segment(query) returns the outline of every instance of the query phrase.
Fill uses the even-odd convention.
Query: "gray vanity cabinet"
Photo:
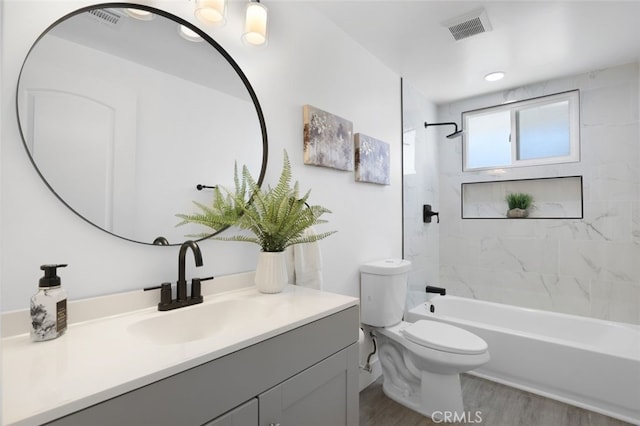
[[[358,335],[359,317],[357,305],[346,309],[237,351],[53,421],[47,424],[58,426],[140,426],[144,425],[163,426],[267,426],[279,424],[283,426],[356,426],[358,422]]]
[[[269,426],[273,425],[290,426],[349,426],[358,424],[358,391],[349,388],[357,385],[349,380],[349,363],[357,362],[357,346],[353,346],[341,351],[263,393],[257,397],[208,423],[203,426]]]
[[[254,398],[246,403],[219,417],[212,421],[202,426],[249,426],[258,425],[258,398]]]
[[[358,424],[358,397],[357,382],[349,380],[350,365],[358,362],[358,349],[356,344],[349,349],[341,351],[264,393],[259,396],[259,426],[275,425],[288,426],[346,426]]]

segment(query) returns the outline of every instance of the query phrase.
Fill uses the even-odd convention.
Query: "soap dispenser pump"
[[[43,265],[39,268],[44,271],[44,275],[39,281],[39,290],[31,299],[30,307],[31,317],[31,339],[34,341],[44,341],[53,339],[62,335],[65,331],[67,327],[67,298],[66,291],[61,288],[61,282],[60,278],[57,274],[57,268],[66,267],[66,264],[53,264],[49,265]]]

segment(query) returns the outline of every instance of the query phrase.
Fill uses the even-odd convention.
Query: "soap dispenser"
[[[60,278],[57,274],[57,268],[66,267],[66,264],[57,264],[53,265],[43,265],[39,268],[44,271],[44,275],[39,281],[39,290],[31,299],[30,307],[31,317],[31,339],[34,341],[44,341],[56,338],[62,335],[65,331],[67,327],[67,298],[66,291],[61,288],[61,282]]]

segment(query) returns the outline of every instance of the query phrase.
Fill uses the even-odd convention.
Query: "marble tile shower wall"
[[[412,261],[412,270],[409,276],[409,288],[407,300],[407,308],[412,308],[424,300],[424,288],[427,283],[436,285],[439,280],[439,227],[434,216],[432,224],[424,224],[422,218],[422,205],[431,204],[435,212],[440,208],[438,182],[438,133],[424,128],[424,121],[436,122],[436,106],[428,101],[407,83],[403,81],[403,118],[404,144],[403,155],[405,163],[403,170],[403,194],[404,258]]]
[[[439,188],[441,221],[439,229],[440,252],[439,259],[439,281],[451,294],[522,306],[625,322],[640,324],[640,190],[639,77],[638,64],[627,64],[571,77],[553,80],[440,106],[438,110],[438,120],[460,122],[463,111],[499,104],[505,101],[525,99],[575,89],[580,89],[581,117],[581,162],[575,163],[462,173],[461,140],[439,139]],[[558,176],[583,175],[584,219],[461,219],[461,183],[466,182]]]

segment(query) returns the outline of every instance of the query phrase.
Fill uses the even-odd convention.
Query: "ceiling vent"
[[[92,9],[87,12],[98,21],[109,26],[113,26],[117,25],[121,18],[120,15],[108,9]]]
[[[463,39],[482,33],[487,32],[492,30],[492,26],[484,9],[479,9],[456,18],[443,22],[442,25],[447,27],[456,41]]]

